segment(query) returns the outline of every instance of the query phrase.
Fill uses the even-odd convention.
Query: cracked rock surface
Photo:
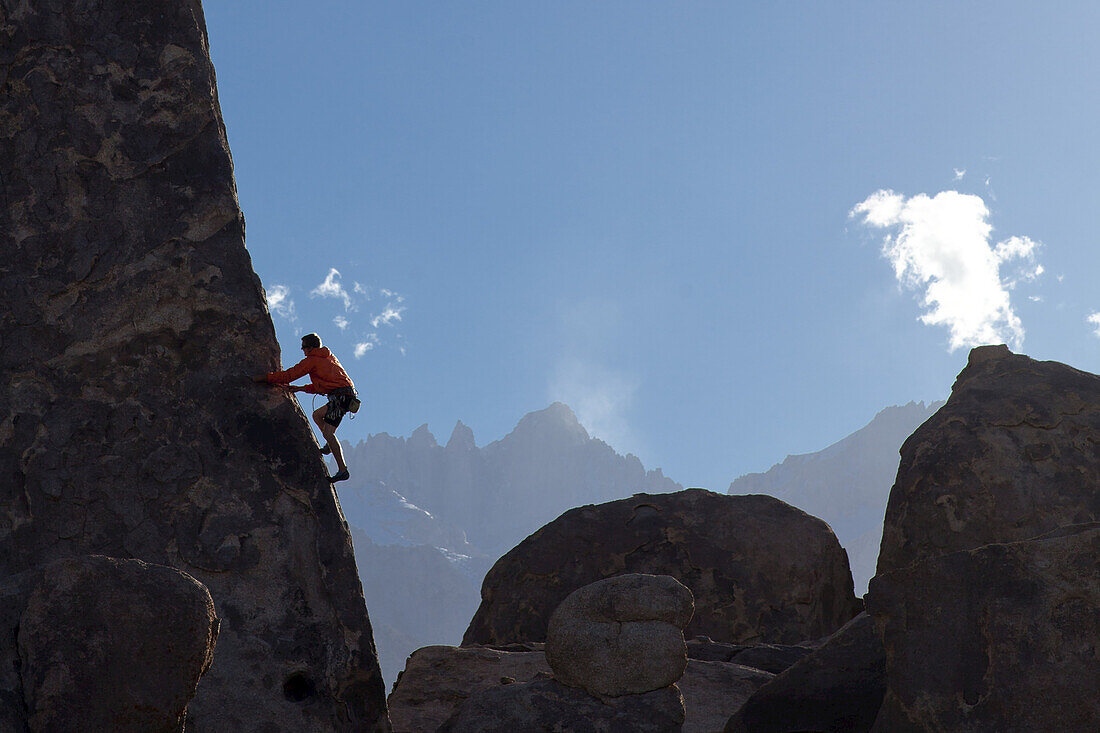
[[[1005,346],[984,346],[972,350],[966,368],[958,375],[948,402],[904,443],[896,482],[890,494],[877,572],[881,573],[900,568],[920,560],[988,544],[1026,540],[1061,526],[1100,520],[1100,377],[1056,362],[1042,362],[1010,352]]]
[[[831,634],[859,611],[846,555],[826,523],[769,496],[730,496],[695,488],[669,494],[638,494],[628,499],[571,509],[530,536],[495,563],[482,585],[482,602],[463,638],[463,645],[545,641],[551,612],[573,591],[598,580],[628,573],[672,576],[690,590],[695,600],[695,613],[683,631],[686,636],[705,635],[720,642],[764,642],[790,644]]]
[[[200,3],[195,0],[97,0],[81,3],[0,2],[0,239],[5,254],[0,269],[0,534],[0,622],[9,640],[28,593],[27,573],[50,561],[89,553],[137,559],[183,570],[208,587],[222,626],[213,662],[187,711],[193,731],[388,730],[382,681],[346,526],[304,417],[291,396],[253,385],[246,376],[278,367],[280,354],[260,283],[250,265]],[[15,649],[0,642],[0,700],[20,699]]]

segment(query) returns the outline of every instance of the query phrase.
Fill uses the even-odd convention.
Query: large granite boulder
[[[571,593],[552,614],[549,622],[545,653],[556,679],[570,686],[580,687],[597,696],[616,696],[649,692],[674,684],[683,674],[687,664],[687,653],[682,630],[692,616],[693,603],[690,591],[672,577],[640,574],[627,574],[592,583]]]
[[[500,686],[531,681],[539,677],[550,677],[550,668],[540,645],[517,645],[511,650],[475,647],[428,646],[417,650],[409,657],[404,670],[400,674],[388,699],[388,705],[394,733],[418,733],[437,730],[470,696],[478,691]]]
[[[882,702],[885,688],[884,652],[870,616],[863,612],[830,637],[824,644],[760,687],[728,721],[724,729],[726,733],[785,733],[789,731],[817,731],[833,733],[857,733],[870,730]]]
[[[550,614],[572,591],[598,580],[627,573],[670,575],[689,588],[695,598],[695,615],[684,631],[689,636],[704,634],[720,641],[790,643],[828,635],[859,611],[846,556],[827,524],[769,496],[728,496],[696,488],[670,494],[637,494],[632,498],[570,510],[523,541],[494,565],[482,584],[482,602],[463,638],[463,644],[488,644],[545,640]]]
[[[530,682],[490,688],[473,694],[439,729],[438,733],[499,733],[515,731],[530,733],[680,733],[685,719],[684,702],[676,685],[641,694],[601,699],[581,689],[564,685],[554,679],[540,679]]]
[[[18,635],[24,698],[31,730],[87,730],[142,733],[174,733],[182,728],[185,707],[194,695],[200,678],[212,661],[218,625],[211,596],[197,580],[175,569],[135,561],[88,555],[58,561],[46,567],[23,612]]]
[[[992,545],[937,557],[873,579],[867,603],[886,648],[887,692],[873,730],[883,733],[932,730],[969,732],[1000,731],[1100,731],[1100,660],[1096,654],[1100,628],[1100,522],[1057,530],[1042,539]]]
[[[305,417],[291,396],[246,379],[279,366],[279,350],[261,286],[250,264],[200,3],[196,0],[102,0],[86,3],[28,2],[0,3],[0,251],[0,371],[5,375],[0,404],[0,578],[14,577],[55,559],[97,553],[181,568],[208,587],[222,622],[217,655],[187,711],[197,730],[386,730],[384,692],[347,530]],[[20,597],[5,599],[0,632],[0,668],[8,668]],[[0,698],[23,694],[8,687]]]
[[[1062,525],[1100,520],[1100,450],[1100,377],[1056,362],[1040,362],[1011,352],[1004,346],[982,346],[971,351],[967,366],[958,376],[948,402],[904,443],[899,471],[887,507],[878,568],[879,574],[945,553],[1031,538]]]
[[[676,684],[684,697],[685,715],[682,733],[717,733],[723,729],[730,716],[735,712],[762,686],[774,678],[773,674],[747,666],[733,663],[689,659],[684,675]]]

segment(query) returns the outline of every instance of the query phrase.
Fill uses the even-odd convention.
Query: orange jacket
[[[316,394],[325,394],[338,388],[355,386],[337,359],[326,346],[311,350],[310,354],[297,364],[289,369],[266,374],[267,381],[273,384],[288,385],[293,381],[308,374],[311,380],[311,385],[303,388],[304,392]]]

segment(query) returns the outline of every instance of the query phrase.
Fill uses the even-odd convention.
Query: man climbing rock
[[[321,452],[326,455],[332,453],[339,470],[329,478],[330,483],[349,479],[349,473],[335,432],[345,413],[358,409],[358,401],[353,383],[337,359],[328,348],[322,346],[320,337],[313,332],[302,337],[301,346],[305,356],[299,363],[287,370],[254,376],[252,381],[285,387],[292,392],[304,391],[308,393],[325,395],[328,403],[313,412],[313,419],[327,441]],[[311,384],[306,386],[291,386],[291,382],[306,375],[310,376]]]

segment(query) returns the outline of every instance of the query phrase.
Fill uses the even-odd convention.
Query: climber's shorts
[[[348,387],[344,388],[339,388],[327,394],[328,402],[327,409],[323,417],[324,422],[328,423],[334,427],[338,427],[343,417],[351,408],[352,401],[356,399],[356,394],[353,388]]]

